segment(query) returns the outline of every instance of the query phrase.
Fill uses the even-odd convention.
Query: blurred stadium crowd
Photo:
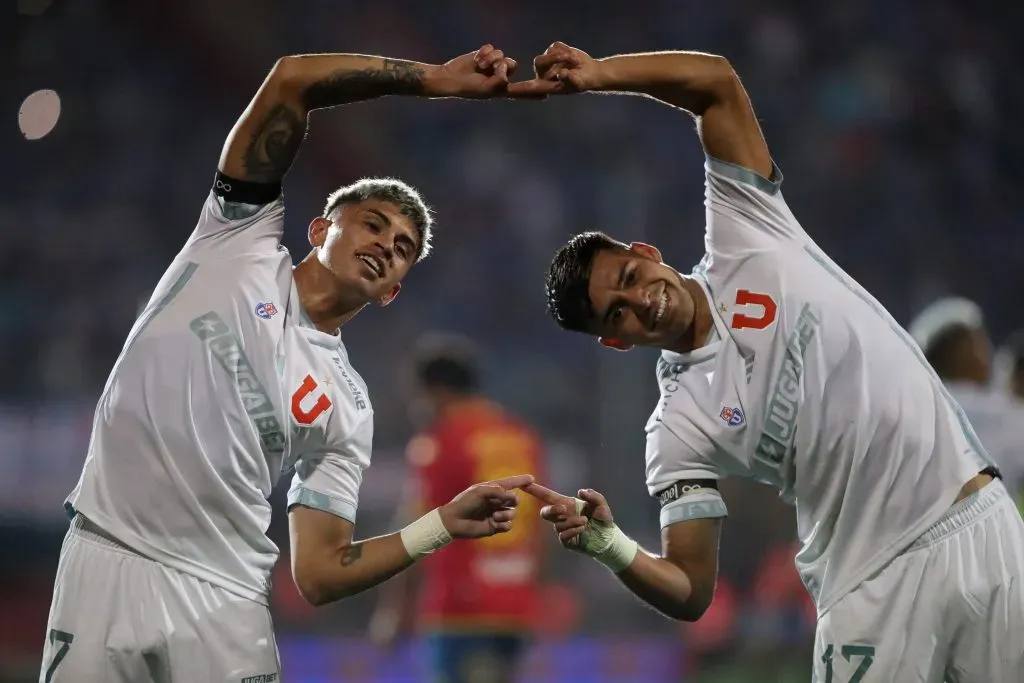
[[[437,62],[493,41],[528,69],[529,59],[558,38],[595,54],[664,48],[700,49],[727,55],[744,79],[785,180],[786,198],[809,233],[903,323],[934,298],[955,292],[981,304],[996,342],[1024,323],[1024,139],[1016,132],[1024,111],[1024,89],[1007,84],[1024,51],[1011,28],[1024,19],[1024,5],[993,2],[771,1],[583,3],[329,2],[322,0],[184,0],[159,10],[147,2],[83,0],[56,4],[38,17],[18,16],[13,29],[16,67],[3,88],[6,169],[0,224],[0,539],[0,680],[35,672],[62,532],[61,501],[79,474],[96,399],[139,306],[196,222],[226,132],[274,60],[282,54],[325,51],[365,52]],[[304,253],[305,227],[331,189],[363,175],[397,175],[418,187],[437,210],[436,254],[412,273],[396,306],[371,312],[345,332],[346,345],[372,391],[377,423],[374,462],[361,496],[360,535],[384,531],[394,509],[409,435],[406,350],[421,331],[442,328],[469,334],[486,352],[485,382],[491,394],[536,425],[547,443],[555,486],[593,486],[608,494],[621,525],[646,545],[657,546],[657,508],[643,489],[642,428],[655,399],[653,353],[606,354],[584,337],[562,334],[545,316],[542,283],[550,253],[570,233],[596,228],[657,244],[675,266],[685,270],[703,254],[702,157],[688,117],[637,99],[580,97],[542,103],[458,103],[389,99],[316,116],[307,144],[285,186],[289,204],[285,241],[295,255]],[[551,636],[652,637],[683,654],[668,667],[689,668],[694,652],[705,665],[744,663],[761,672],[805,660],[813,628],[813,612],[792,567],[792,515],[769,491],[738,483],[725,493],[732,513],[723,537],[721,586],[708,620],[682,630],[642,608],[593,563],[560,554],[552,562]],[[275,607],[287,666],[289,634],[360,638],[365,632],[372,595],[315,613],[303,607],[283,568]],[[40,141],[17,140],[10,122],[22,98],[43,86],[60,93],[63,116],[52,134]],[[287,547],[282,513],[273,526],[280,545]]]

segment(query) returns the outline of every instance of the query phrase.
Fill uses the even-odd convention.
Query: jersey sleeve
[[[727,508],[718,490],[718,481],[726,476],[722,470],[683,440],[655,414],[648,423],[646,447],[647,486],[649,494],[657,500],[660,506],[660,523],[663,528],[679,522],[697,519],[727,517]]]
[[[273,252],[277,250],[283,235],[284,217],[284,203],[280,185],[265,185],[238,181],[218,173],[214,184],[203,207],[199,220],[184,248],[192,260],[199,261],[204,254],[227,256]]]
[[[355,523],[360,488],[364,472],[370,465],[370,447],[355,446],[356,443],[372,443],[372,436],[365,438],[354,439],[350,450],[335,452],[320,452],[301,456],[296,463],[294,474],[287,498],[288,509],[295,505],[301,505],[326,512]],[[360,431],[372,430],[372,423],[368,420],[359,427]]]
[[[806,242],[807,236],[790,210],[781,193],[782,173],[773,162],[771,178],[767,179],[748,169],[708,156],[705,166],[706,250],[713,255],[742,256],[750,252],[772,249],[788,241]]]

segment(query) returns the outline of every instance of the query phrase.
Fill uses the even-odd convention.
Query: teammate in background
[[[951,297],[938,300],[921,311],[911,323],[908,330],[951,395],[963,409],[983,444],[998,465],[1008,488],[1014,493],[1021,491],[1024,484],[1024,407],[1007,393],[992,386],[993,368],[992,344],[980,307],[968,299]]]
[[[548,535],[540,533],[539,506],[534,499],[523,497],[512,532],[474,543],[456,543],[422,562],[422,571],[406,573],[383,588],[382,601],[371,623],[371,638],[387,645],[413,622],[424,640],[431,679],[437,683],[510,683],[515,680],[518,664],[528,645],[539,612],[539,573]],[[416,399],[413,403],[414,420],[425,427],[407,446],[411,488],[403,514],[405,521],[414,519],[474,481],[501,478],[522,470],[540,475],[544,468],[542,444],[530,428],[481,393],[477,351],[469,340],[454,335],[433,335],[422,338],[415,352]]]
[[[65,503],[73,521],[60,555],[40,680],[82,683],[152,681],[210,682],[278,680],[279,662],[268,608],[269,578],[279,550],[265,534],[272,514],[267,498],[283,471],[296,469],[288,499],[293,578],[303,596],[316,606],[340,599],[380,583],[457,537],[483,537],[510,530],[516,499],[513,489],[532,480],[527,474],[471,487],[396,533],[357,542],[353,537],[360,482],[369,463],[374,416],[364,383],[353,368],[338,329],[371,302],[386,306],[398,294],[403,277],[430,249],[431,216],[418,194],[402,181],[367,178],[331,194],[323,214],[309,224],[310,253],[295,267],[281,243],[284,215],[281,182],[304,139],[309,111],[387,95],[479,98],[503,93],[514,63],[491,46],[438,66],[369,56],[332,54],[280,58],[226,140],[213,186],[196,227],[164,275],[131,332],[97,406],[90,446],[80,481]]]
[[[615,525],[605,497],[589,489],[569,498],[536,484],[526,488],[548,504],[543,512],[565,544],[603,562],[637,596],[673,619],[698,620],[711,602],[716,582],[720,523],[727,512],[717,482],[727,476],[745,476],[776,486],[796,507],[801,548],[795,562],[817,606],[815,681],[1011,681],[1024,672],[1024,524],[972,428],[913,342],[880,304],[823,252],[795,219],[780,192],[782,176],[771,157],[744,88],[727,59],[707,54],[672,52],[617,56],[599,60],[559,42],[535,59],[535,79],[510,86],[510,92],[540,96],[589,91],[630,93],[650,97],[693,114],[706,156],[706,256],[690,276],[664,265],[657,249],[641,243],[624,244],[598,232],[576,235],[555,254],[547,278],[549,310],[562,328],[594,335],[609,348],[654,347],[664,350],[656,367],[661,397],[647,425],[647,486],[661,506],[662,553],[644,552]]]

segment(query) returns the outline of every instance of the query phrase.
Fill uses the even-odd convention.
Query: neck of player
[[[322,332],[329,334],[337,334],[342,326],[356,316],[368,303],[359,293],[342,290],[333,276],[314,259],[306,258],[293,269],[293,277],[299,292],[299,301],[303,310],[315,327]]]

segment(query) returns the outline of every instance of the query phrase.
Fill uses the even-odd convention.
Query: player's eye
[[[623,313],[623,308],[621,305],[617,305],[613,311],[609,319],[614,325],[618,325],[621,321]]]
[[[365,223],[370,230],[375,233],[381,233],[381,227],[376,222],[368,219]]]
[[[634,267],[627,271],[626,277],[624,281],[624,285],[629,286],[635,283],[636,279],[636,268]]]

